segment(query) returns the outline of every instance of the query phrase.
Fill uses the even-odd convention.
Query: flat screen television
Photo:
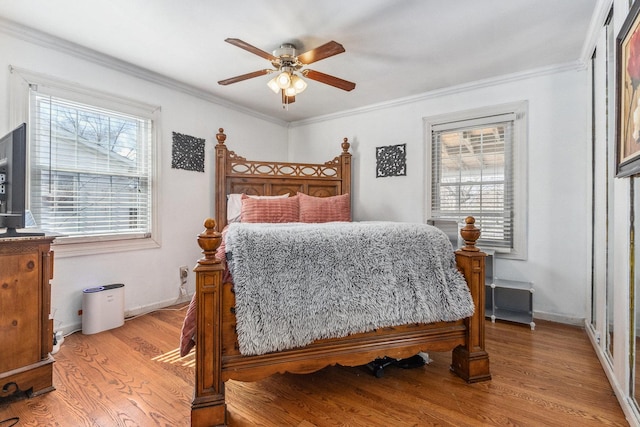
[[[26,227],[26,199],[27,191],[26,182],[27,160],[27,125],[23,123],[0,139],[0,229],[5,228],[4,232],[0,232],[0,238],[44,235],[44,233],[31,231],[17,231]]]

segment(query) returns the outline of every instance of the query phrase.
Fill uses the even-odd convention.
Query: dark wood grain
[[[579,328],[536,320],[536,331],[525,326],[506,323],[486,323],[486,346],[492,357],[492,381],[469,385],[448,371],[451,353],[431,353],[432,363],[416,369],[387,368],[383,378],[376,378],[364,367],[350,368],[335,366],[307,375],[284,374],[249,383],[227,381],[226,386],[230,426],[419,426],[430,425],[453,426],[542,426],[627,426],[624,416],[584,331]],[[65,339],[54,364],[55,391],[29,399],[24,399],[0,406],[0,421],[13,416],[21,417],[18,426],[188,426],[194,382],[193,355],[180,359],[176,352],[183,311],[160,311],[127,321],[123,327],[93,335],[73,334]]]
[[[52,390],[52,366],[53,360],[49,354],[52,349],[53,323],[50,319],[50,296],[51,288],[50,281],[53,271],[53,254],[49,248],[54,238],[46,236],[0,238],[0,401],[17,396],[46,393]]]

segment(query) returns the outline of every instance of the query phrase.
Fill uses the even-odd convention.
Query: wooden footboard
[[[222,230],[227,223],[227,195],[235,193],[266,196],[301,193],[322,197],[352,194],[350,145],[346,137],[341,143],[342,152],[332,160],[320,164],[261,161],[248,160],[227,149],[226,136],[222,127],[216,136],[215,183],[215,219],[205,221],[205,231],[197,238],[205,256],[195,266],[197,302],[196,371],[195,395],[192,406],[191,421],[193,426],[224,425],[226,421],[224,382],[229,379],[252,381],[280,372],[309,373],[331,365],[358,366],[384,356],[399,358],[410,357],[421,351],[453,351],[451,369],[465,381],[474,382],[490,379],[488,356],[484,348],[484,309],[485,305],[484,266],[485,255],[474,246],[479,234],[472,218],[468,219],[463,235],[466,245],[456,252],[456,261],[471,291],[475,306],[475,316],[464,320],[431,324],[414,324],[351,335],[345,338],[317,341],[305,347],[257,356],[243,356],[238,352],[235,327],[234,300],[231,284],[223,283],[223,264],[215,258],[215,251],[221,241],[221,235],[214,229]]]
[[[456,261],[470,288],[475,306],[475,313],[472,317],[456,322],[443,322],[432,324],[414,324],[391,328],[384,328],[368,333],[355,334],[344,338],[321,340],[305,347],[257,356],[241,356],[235,346],[236,340],[233,295],[229,284],[223,284],[223,264],[215,258],[215,251],[221,240],[213,219],[205,221],[205,231],[197,238],[204,255],[195,268],[197,300],[196,376],[195,395],[192,406],[191,426],[213,426],[226,424],[226,409],[224,389],[224,382],[230,379],[254,381],[276,373],[308,373],[336,364],[351,366],[363,365],[377,358],[387,356],[397,358],[409,357],[421,351],[452,351],[452,371],[468,382],[476,382],[490,379],[489,359],[484,347],[484,314],[485,300],[484,267],[485,255],[474,246],[480,232],[475,228],[473,218],[469,217],[461,233],[467,245],[456,252]]]

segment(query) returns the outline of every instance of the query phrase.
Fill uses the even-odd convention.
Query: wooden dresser
[[[38,237],[13,237],[0,239],[0,402],[25,395],[29,397],[53,390],[52,376],[53,358],[51,354],[53,339],[53,321],[50,317],[51,296],[50,281],[53,276],[53,252],[49,249],[54,237],[40,236]]]

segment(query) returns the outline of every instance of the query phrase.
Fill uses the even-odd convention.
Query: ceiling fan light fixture
[[[275,93],[277,94],[280,93],[281,89],[278,84],[277,81],[277,77],[272,78],[267,84],[270,89]]]
[[[295,93],[298,94],[304,91],[307,87],[307,83],[301,78],[297,75],[294,74],[291,79],[291,86],[295,89]]]
[[[290,72],[284,72],[280,73],[276,78],[277,85],[282,89],[287,89],[290,85],[291,81],[291,77],[289,73]]]
[[[287,87],[289,88],[284,89],[285,95],[289,97],[297,95],[296,94],[296,92],[295,87],[291,86]]]
[[[284,109],[295,100],[295,96],[306,89],[307,83],[302,77],[306,78],[347,91],[352,91],[356,84],[330,75],[308,69],[300,70],[308,65],[344,52],[344,47],[333,40],[320,46],[298,55],[295,46],[289,43],[283,44],[271,54],[239,39],[233,38],[228,38],[224,41],[269,61],[274,69],[264,69],[218,81],[222,85],[228,85],[272,73],[277,75],[266,84],[276,94],[280,92]]]

